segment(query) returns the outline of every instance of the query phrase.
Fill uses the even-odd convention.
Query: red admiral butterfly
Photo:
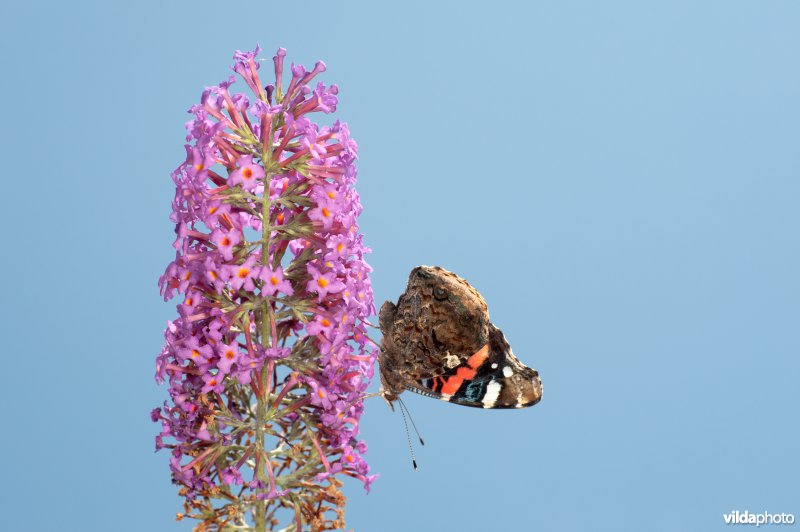
[[[486,301],[465,279],[439,267],[420,266],[411,271],[406,290],[395,304],[387,300],[380,310],[379,321],[383,336],[379,358],[383,397],[391,403],[405,390],[466,406],[485,408],[518,408],[532,406],[541,400],[542,385],[537,371],[522,364],[514,355],[502,332],[490,322]]]

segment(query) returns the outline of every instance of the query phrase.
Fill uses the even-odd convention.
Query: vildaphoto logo
[[[747,511],[742,512],[738,511],[733,511],[727,514],[723,514],[724,524],[733,524],[754,525],[756,526],[777,524],[778,525],[792,525],[795,521],[795,515],[788,513],[781,513],[771,514],[767,512],[759,513],[758,514]]]

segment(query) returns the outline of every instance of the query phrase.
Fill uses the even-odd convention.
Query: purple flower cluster
[[[155,448],[170,448],[172,478],[186,498],[187,515],[203,520],[205,526],[223,523],[245,526],[251,519],[262,530],[277,520],[275,509],[286,508],[299,523],[323,519],[309,510],[338,498],[330,493],[342,484],[334,476],[340,473],[358,478],[368,487],[373,480],[363,456],[367,445],[357,439],[364,393],[373,375],[376,354],[365,331],[367,317],[375,313],[365,247],[356,221],[362,209],[355,187],[357,147],[343,122],[321,127],[306,117],[313,112],[333,113],[337,104],[337,85],[310,84],[326,67],[321,61],[310,71],[292,63],[289,85],[283,90],[283,48],[273,58],[276,83],[263,86],[259,77],[258,46],[254,52],[236,52],[234,69],[253,94],[231,93],[234,77],[202,92],[201,102],[190,109],[185,161],[171,174],[177,188],[171,218],[176,223],[176,256],[158,282],[166,300],[181,294],[177,319],[168,323],[165,346],[157,358],[157,381],[168,381],[170,400],[152,412],[152,420],[162,422]]]

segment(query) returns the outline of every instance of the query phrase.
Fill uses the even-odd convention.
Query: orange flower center
[[[337,252],[341,252],[343,249],[343,243],[339,243],[336,248]]]
[[[224,356],[229,360],[230,360],[234,359],[235,355],[235,352],[232,350],[227,350]]]
[[[247,167],[245,168],[244,168],[242,172],[242,176],[246,179],[248,179],[252,178],[253,174],[253,172],[251,168]]]
[[[272,286],[277,286],[277,285],[279,282],[276,276],[274,274],[270,279],[270,284],[274,285]]]
[[[330,217],[331,215],[330,211],[325,207],[323,207],[321,211],[324,217]]]
[[[248,275],[250,271],[248,268],[240,268],[237,273],[237,277],[240,278],[246,278]]]
[[[321,320],[321,324],[326,327],[327,327],[331,325],[330,321],[326,318],[324,318]]]
[[[200,352],[196,349],[192,349],[191,354],[192,358],[196,358],[200,356]]]
[[[229,238],[226,236],[227,237],[223,237],[220,243],[221,246],[225,247],[229,246],[231,242]]]
[[[319,278],[317,281],[319,286],[323,288],[324,288],[330,283],[324,278]]]

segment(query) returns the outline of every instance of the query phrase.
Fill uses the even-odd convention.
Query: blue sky
[[[349,526],[357,531],[454,530],[716,530],[729,510],[800,513],[798,440],[800,271],[800,69],[800,5],[790,1],[556,2],[316,2],[149,2],[31,2],[5,7],[0,33],[6,125],[0,132],[6,169],[3,217],[7,238],[1,268],[7,295],[1,325],[5,345],[3,476],[4,525],[13,530],[189,530],[172,519],[181,506],[168,477],[167,454],[152,454],[155,430],[147,415],[167,394],[153,382],[154,359],[175,306],[161,302],[155,282],[172,255],[170,170],[182,161],[185,111],[207,86],[226,78],[234,49],[285,47],[295,62],[327,61],[324,80],[340,85],[338,117],[348,123],[360,149],[359,189],[377,303],[399,296],[412,266],[433,263],[459,273],[480,290],[520,360],[540,370],[545,392],[541,404],[521,411],[480,411],[409,395],[406,400],[428,445],[417,449],[418,471],[411,471],[401,419],[377,399],[369,403],[361,425],[372,469],[382,475],[367,497],[356,483],[347,484]]]

